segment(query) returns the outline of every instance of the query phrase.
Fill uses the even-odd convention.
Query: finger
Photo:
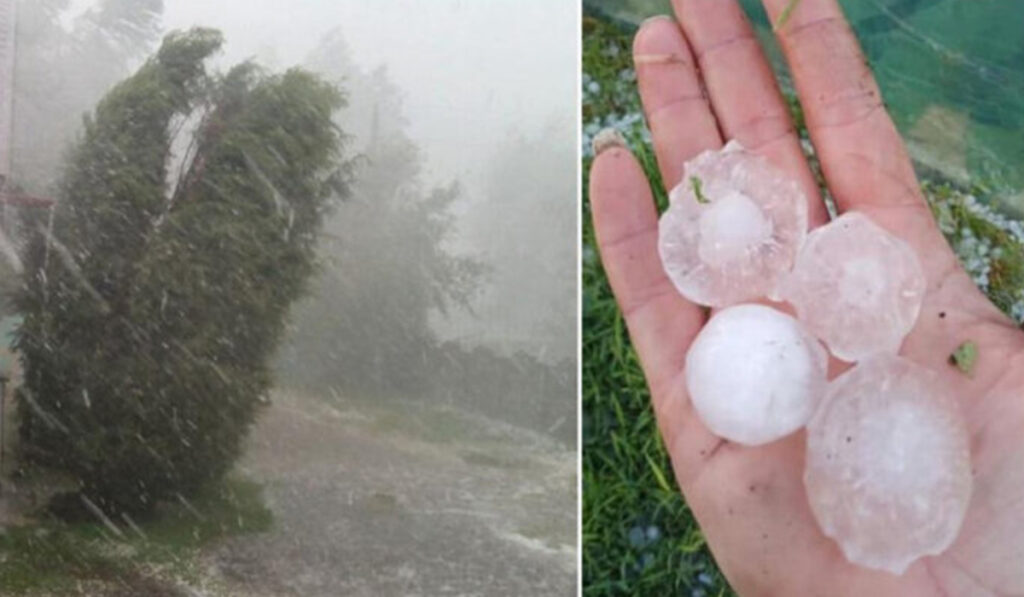
[[[808,130],[830,175],[835,176],[836,198],[844,208],[851,209],[868,199],[846,191],[849,184],[841,174],[839,159],[854,151],[869,159],[875,178],[885,172],[888,177],[906,187],[916,187],[916,177],[900,136],[884,107],[881,93],[853,32],[835,0],[817,0],[798,3],[777,33],[803,107]],[[762,0],[772,20],[776,22],[791,0]],[[915,198],[903,196],[893,200],[908,201]],[[889,182],[873,178],[871,183]]]
[[[657,250],[657,212],[645,174],[633,156],[624,147],[612,147],[600,153],[593,164],[590,176],[590,195],[596,234],[604,268],[623,315],[653,395],[659,396],[681,369],[688,346],[704,321],[700,308],[681,297],[664,273]]]
[[[821,162],[828,186],[841,210],[857,209],[871,215],[875,221],[909,242],[922,260],[931,282],[937,283],[955,267],[955,259],[938,229],[920,191],[913,168],[900,135],[886,112],[880,91],[861,49],[836,0],[817,0],[798,3],[777,33],[803,107],[808,130]],[[762,0],[773,23],[777,21],[791,0]]]
[[[654,147],[665,187],[670,189],[678,183],[682,176],[684,163],[702,151],[721,147],[722,142],[712,111],[703,91],[690,50],[677,24],[669,16],[647,20],[640,28],[634,40],[633,50],[639,89],[648,125],[651,130]]]
[[[834,541],[824,535],[813,518],[803,481],[804,433],[797,433],[778,441],[752,449],[740,449],[724,452],[707,466],[687,491],[687,502],[695,514],[716,561],[739,595],[870,595],[874,597],[907,595],[907,586],[930,586],[924,566],[916,563],[901,577],[878,571],[872,571],[849,564]]]
[[[743,10],[736,0],[674,0],[673,4],[687,40],[696,58],[717,121],[725,139],[735,139],[748,149],[762,155],[797,181],[801,186],[809,203],[809,216],[812,227],[827,222],[827,213],[815,179],[806,161],[788,107],[781,94],[770,66]]]

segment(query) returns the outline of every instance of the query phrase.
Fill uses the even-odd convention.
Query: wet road
[[[333,406],[299,397],[279,396],[260,420],[240,468],[245,475],[264,484],[267,504],[274,513],[274,528],[267,533],[233,538],[207,551],[203,563],[218,594],[264,596],[468,596],[575,595],[576,585],[576,462],[571,450],[538,436],[486,420],[413,407],[364,409],[338,402]]]

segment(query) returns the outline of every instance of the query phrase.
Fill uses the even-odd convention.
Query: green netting
[[[993,190],[1001,207],[1015,216],[1024,214],[1024,54],[1024,15],[1021,3],[1009,0],[840,0],[877,76],[889,109],[920,168],[959,184],[983,185]],[[637,24],[649,15],[670,12],[668,0],[586,0],[587,9],[599,11],[626,24]],[[758,0],[741,0],[767,46],[783,86],[789,85],[777,48],[771,40],[770,24]]]

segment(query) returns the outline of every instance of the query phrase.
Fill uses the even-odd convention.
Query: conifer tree
[[[219,78],[207,73],[203,63],[223,43],[219,31],[195,29],[168,36],[155,56],[106,95],[85,124],[83,137],[68,160],[51,226],[42,221],[28,222],[35,235],[25,250],[26,282],[17,304],[25,317],[17,338],[25,379],[18,396],[22,445],[28,459],[72,473],[81,483],[81,494],[104,508],[144,513],[164,498],[189,494],[224,474],[238,457],[243,440],[271,386],[268,363],[283,332],[288,311],[314,271],[316,238],[333,199],[345,191],[341,151],[343,136],[331,120],[344,101],[338,89],[299,69],[271,76],[250,63],[238,66]],[[187,122],[196,123],[188,155],[181,168],[171,165],[175,133]]]

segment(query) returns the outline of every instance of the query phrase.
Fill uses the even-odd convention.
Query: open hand
[[[706,320],[702,309],[681,297],[664,274],[657,252],[657,212],[640,164],[622,147],[609,147],[596,157],[591,173],[590,194],[602,260],[645,371],[659,425],[679,483],[723,572],[742,595],[855,595],[859,596],[1024,595],[1024,334],[981,294],[958,264],[932,217],[901,139],[887,113],[873,75],[836,0],[802,0],[777,33],[805,113],[807,126],[830,190],[840,210],[859,210],[905,241],[918,253],[929,283],[920,317],[900,353],[938,372],[960,394],[970,433],[975,485],[965,524],[954,546],[940,556],[919,560],[901,577],[848,564],[836,544],[822,534],[812,516],[803,487],[804,432],[756,449],[735,445],[710,434],[695,415],[686,393],[682,364],[689,345]],[[634,50],[639,86],[663,180],[671,186],[680,180],[684,163],[702,150],[719,148],[730,138],[761,154],[800,183],[809,199],[810,227],[822,225],[829,218],[772,71],[737,0],[674,0],[676,19],[648,20],[636,35]],[[949,354],[968,339],[978,346],[978,360],[970,378],[948,364]],[[774,23],[790,0],[762,0]]]

